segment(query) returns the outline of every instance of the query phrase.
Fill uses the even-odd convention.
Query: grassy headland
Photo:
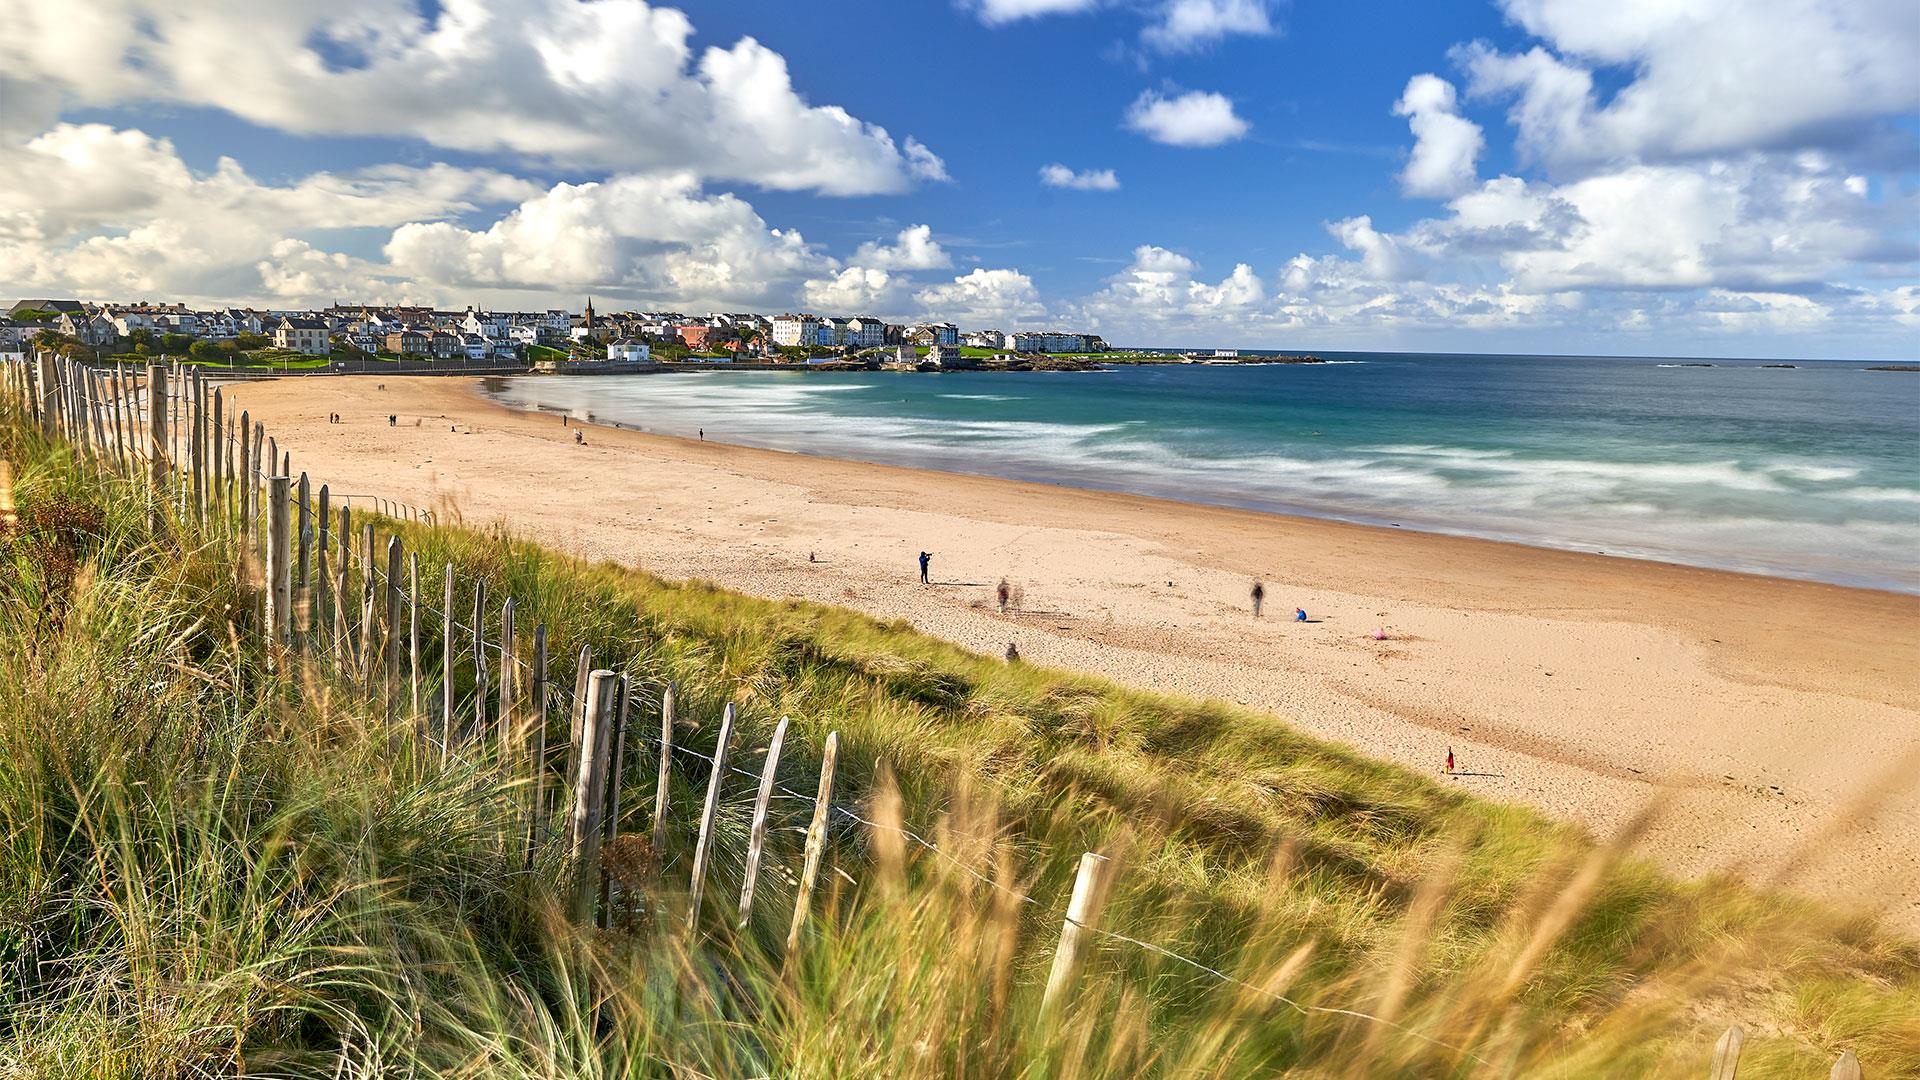
[[[703,775],[695,758],[680,761],[666,848],[612,861],[627,890],[613,933],[571,927],[561,915],[562,852],[551,842],[525,867],[525,779],[478,747],[448,767],[423,732],[318,664],[275,665],[251,628],[257,569],[230,539],[175,519],[151,533],[145,493],[12,422],[3,429],[12,510],[0,576],[0,1069],[24,1076],[376,1075],[571,1076],[1695,1075],[1727,1023],[1749,1031],[1743,1075],[1818,1075],[1842,1046],[1857,1051],[1873,1076],[1920,1074],[1920,950],[1862,920],[1723,880],[1681,882],[1531,813],[1477,801],[1409,772],[1298,736],[1272,717],[973,655],[900,626],[819,605],[774,602],[567,558],[500,534],[394,524],[432,583],[447,563],[516,603],[520,631],[545,623],[558,684],[571,685],[576,650],[639,679],[642,707],[676,684],[684,745],[706,752],[725,703],[741,712],[740,748],[761,748],[777,716],[793,718],[781,781],[808,793],[826,731],[841,732],[841,802],[882,824],[868,834],[837,820],[832,887],[797,960],[782,972],[790,877],[766,873],[755,925],[731,930],[751,781],[729,785],[703,935],[682,930],[686,863]],[[1092,848],[1118,862],[1101,926],[1188,956],[1251,985],[1235,985],[1138,945],[1102,938],[1056,1031],[1035,1015],[1076,858]],[[627,832],[650,828],[654,755],[636,742],[625,773]],[[786,802],[769,864],[791,868],[807,806]],[[938,843],[944,856],[902,841],[897,822]],[[550,742],[567,738],[565,708],[547,710]]]

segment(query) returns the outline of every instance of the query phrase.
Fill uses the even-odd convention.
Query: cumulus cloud
[[[1346,248],[1361,255],[1360,266],[1365,276],[1371,280],[1388,282],[1408,280],[1419,275],[1415,263],[1399,238],[1376,231],[1369,215],[1360,216],[1328,224],[1328,232]]]
[[[1188,147],[1211,147],[1239,139],[1247,133],[1249,125],[1235,113],[1232,102],[1223,95],[1211,92],[1190,91],[1170,98],[1150,89],[1143,93],[1127,110],[1124,121],[1127,127],[1155,141],[1170,145]]]
[[[1472,187],[1476,176],[1476,162],[1485,145],[1481,127],[1458,114],[1456,90],[1452,84],[1429,73],[1413,76],[1393,110],[1396,115],[1407,117],[1417,143],[1400,177],[1402,190],[1416,197],[1447,197]]]
[[[192,297],[231,298],[283,293],[291,276],[264,282],[258,266],[288,234],[304,230],[378,229],[449,217],[525,198],[539,190],[535,185],[499,172],[438,165],[425,168],[384,166],[345,173],[317,173],[284,185],[267,184],[253,178],[235,160],[223,157],[209,175],[190,171],[167,139],[99,124],[60,124],[23,144],[0,145],[0,258],[17,284],[53,286],[87,295],[174,294]],[[300,253],[310,273],[321,269]]]
[[[1266,288],[1248,263],[1237,264],[1226,278],[1214,284],[1196,278],[1197,264],[1179,253],[1153,245],[1136,246],[1129,267],[1107,279],[1104,289],[1082,302],[1088,317],[1100,323],[1136,327],[1143,322],[1154,324],[1182,324],[1241,315],[1251,311],[1266,298]]]
[[[63,5],[18,5],[0,47],[10,105],[18,86],[37,83],[73,104],[99,107],[134,100],[219,108],[263,126],[309,134],[404,136],[456,150],[511,153],[570,167],[672,173],[835,194],[899,193],[918,179],[943,179],[946,171],[938,156],[914,139],[898,145],[888,132],[835,106],[811,104],[795,90],[784,57],[752,38],[694,52],[692,24],[681,11],[636,0],[446,0],[429,19],[413,2],[368,0],[345,4],[210,5],[141,0],[77,0]]]
[[[850,260],[853,264],[885,270],[924,270],[951,267],[951,257],[933,237],[931,227],[924,224],[910,226],[900,231],[891,246],[870,241],[860,246]]]
[[[1276,32],[1270,17],[1269,0],[1167,0],[1160,9],[1156,21],[1141,32],[1143,43],[1165,52],[1187,52],[1215,42],[1229,35],[1269,35]]]
[[[1544,43],[1522,53],[1507,53],[1478,42],[1460,52],[1475,94],[1512,97],[1519,144],[1531,159],[1563,172],[1625,161],[1671,161],[1798,145],[1871,152],[1897,139],[1910,160],[1911,134],[1901,135],[1886,118],[1920,108],[1920,81],[1912,77],[1913,58],[1920,53],[1920,23],[1907,0],[1862,0],[1822,3],[1805,0],[1706,0],[1599,7],[1581,0],[1502,0],[1508,16]],[[1603,103],[1595,87],[1595,73],[1607,69],[1629,73],[1630,79]]]
[[[1042,167],[1039,173],[1042,184],[1046,186],[1076,190],[1099,191],[1112,191],[1121,188],[1114,169],[1091,169],[1077,171],[1057,162]]]
[[[452,222],[416,223],[396,228],[384,251],[395,273],[443,285],[559,289],[566,293],[590,289],[611,295],[698,302],[710,306],[778,305],[800,278],[832,266],[796,232],[770,228],[750,205],[732,194],[706,194],[693,174],[672,176],[622,175],[600,183],[558,184],[483,229],[470,229]]]
[[[925,286],[914,294],[914,300],[931,316],[962,322],[970,326],[1008,325],[1043,314],[1046,310],[1032,279],[1017,269],[977,268],[948,282]]]
[[[1805,291],[1864,266],[1890,273],[1920,255],[1911,238],[1912,198],[1891,205],[1867,200],[1847,172],[1818,155],[1801,155],[1786,163],[1758,158],[1713,165],[1635,165],[1561,184],[1500,176],[1450,202],[1448,216],[1420,222],[1408,231],[1404,244],[1436,259],[1496,258],[1500,270],[1521,290],[1718,288]]]
[[[804,306],[821,311],[843,313],[865,313],[886,308],[894,302],[900,282],[885,269],[852,266],[844,269],[830,277],[810,279],[803,283],[802,298]]]

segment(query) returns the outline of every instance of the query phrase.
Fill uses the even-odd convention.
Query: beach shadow
[[[1499,774],[1484,772],[1455,771],[1445,774],[1451,777],[1473,777],[1496,778],[1504,778],[1507,774]]]
[[[928,583],[931,585],[940,586],[973,587],[984,587],[987,583],[983,582],[935,580]]]

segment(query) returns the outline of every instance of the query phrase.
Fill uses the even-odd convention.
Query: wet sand
[[[1609,832],[1662,791],[1669,801],[1640,848],[1679,873],[1731,870],[1878,911],[1912,931],[1920,921],[1920,597],[1059,487],[827,459],[589,426],[583,446],[556,416],[512,411],[481,397],[473,380],[362,378],[263,381],[230,389],[316,482],[457,512],[576,553],[773,597],[807,597],[887,617],[995,656],[1013,640],[1028,661],[1098,673],[1141,687],[1225,699],[1276,713],[1305,730],[1438,776],[1449,745],[1463,774],[1444,781]],[[997,612],[994,587],[1004,575],[1020,596],[1014,613]],[[1266,618],[1251,616],[1248,592],[1255,577],[1266,582]],[[934,551],[932,587],[917,584],[916,553]]]

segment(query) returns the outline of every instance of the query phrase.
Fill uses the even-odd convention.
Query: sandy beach
[[[593,427],[581,446],[557,417],[510,411],[483,398],[472,380],[365,378],[271,380],[228,389],[318,483],[457,512],[579,554],[773,597],[799,597],[849,606],[997,655],[1013,640],[1028,661],[1093,672],[1146,688],[1229,700],[1278,714],[1306,731],[1438,776],[1449,745],[1463,774],[1444,780],[1608,833],[1661,793],[1669,799],[1640,849],[1682,874],[1726,870],[1875,910],[1912,931],[1920,922],[1920,597],[1064,488],[833,460]],[[994,587],[1003,576],[1017,589],[1018,611],[998,612]],[[1253,578],[1266,582],[1266,618],[1252,617],[1247,596]],[[915,555],[932,550],[932,587],[918,584]]]

